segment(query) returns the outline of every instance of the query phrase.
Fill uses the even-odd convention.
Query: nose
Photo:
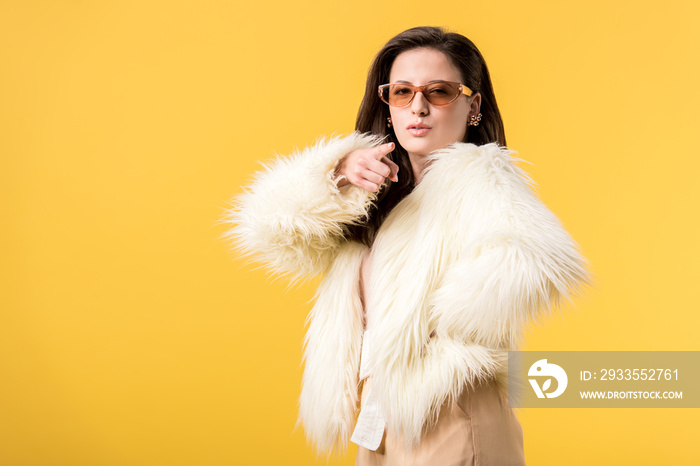
[[[420,115],[427,115],[429,112],[429,107],[428,102],[421,91],[418,91],[414,96],[413,100],[411,103],[411,110],[413,114]]]

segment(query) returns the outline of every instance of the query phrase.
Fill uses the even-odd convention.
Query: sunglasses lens
[[[459,87],[453,83],[447,82],[439,82],[426,86],[424,93],[426,99],[433,105],[445,105],[456,99],[460,93]]]
[[[411,87],[401,84],[392,84],[383,89],[384,93],[384,99],[389,105],[401,107],[407,105],[413,96],[413,90]]]

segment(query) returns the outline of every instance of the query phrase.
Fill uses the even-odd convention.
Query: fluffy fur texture
[[[374,242],[370,288],[366,304],[373,314],[374,346],[368,362],[388,430],[403,437],[407,447],[415,447],[426,427],[435,421],[441,404],[450,398],[457,399],[462,390],[490,377],[504,378],[507,350],[514,349],[526,325],[563,298],[569,299],[589,277],[577,246],[559,222],[534,194],[529,177],[515,165],[511,152],[494,144],[480,146],[458,143],[430,155],[431,163],[418,187],[394,208],[381,227]],[[268,263],[274,272],[300,277],[306,274],[325,273],[310,316],[305,345],[305,367],[299,417],[310,439],[322,452],[345,446],[354,424],[358,401],[358,375],[363,330],[358,271],[367,247],[342,238],[343,224],[361,220],[374,195],[357,187],[338,191],[330,177],[339,159],[353,148],[374,146],[378,139],[354,133],[346,138],[324,142],[265,168],[229,216],[234,225],[231,234],[244,252]]]
[[[362,259],[368,248],[364,245],[356,242],[346,242],[341,248],[332,266],[317,291],[315,304],[307,320],[309,327],[305,340],[304,358],[305,364],[300,401],[299,420],[305,427],[308,438],[322,451],[329,452],[338,442],[342,448],[353,431],[356,410],[358,406],[358,381],[363,329],[363,311],[360,296],[360,285],[359,276]]]
[[[328,140],[322,139],[313,146],[284,157],[277,156],[275,160],[263,164],[263,169],[255,174],[252,184],[232,201],[233,206],[228,212],[224,221],[235,225],[226,235],[240,254],[266,264],[271,272],[288,277],[293,284],[305,276],[323,274],[330,265],[343,241],[344,226],[364,221],[371,203],[376,199],[376,194],[353,185],[347,185],[339,189],[333,179],[333,174],[340,160],[351,151],[381,144],[380,138],[355,132],[346,137],[335,137]]]

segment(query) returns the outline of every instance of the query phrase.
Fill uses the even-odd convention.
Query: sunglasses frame
[[[424,97],[431,105],[438,106],[445,106],[455,101],[460,95],[464,94],[469,97],[473,95],[473,91],[468,87],[458,82],[444,81],[436,81],[420,86],[416,86],[406,83],[389,83],[381,85],[378,88],[379,99],[391,107],[399,108],[403,108],[410,105],[418,92],[423,93]],[[440,83],[444,83],[456,85],[458,86],[459,90],[458,94],[451,100],[443,104],[435,104],[431,102],[429,97],[428,97],[422,92],[428,87]],[[408,102],[404,105],[399,106],[390,104],[387,100],[384,99],[383,90],[388,87],[397,84],[402,85],[412,89],[413,93]]]

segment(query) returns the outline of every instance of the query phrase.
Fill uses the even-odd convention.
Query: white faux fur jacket
[[[435,421],[440,405],[452,396],[456,400],[464,387],[490,377],[503,378],[508,350],[514,350],[527,322],[578,290],[589,279],[583,256],[553,213],[545,207],[531,189],[532,180],[516,165],[510,151],[495,144],[479,145],[457,143],[428,155],[433,159],[418,186],[393,209],[380,228],[372,247],[371,292],[374,340],[372,356],[373,386],[388,428],[411,446],[417,443],[425,426]],[[305,366],[299,416],[309,438],[320,451],[330,452],[334,446],[345,447],[359,410],[358,384],[363,327],[359,268],[368,247],[344,238],[344,225],[361,221],[377,195],[351,184],[337,189],[332,175],[340,159],[353,150],[379,145],[379,138],[356,132],[346,137],[336,137],[265,165],[245,192],[235,199],[227,220],[234,225],[228,233],[240,252],[267,264],[274,273],[290,276],[293,282],[305,276],[323,274],[309,318],[304,353]]]

